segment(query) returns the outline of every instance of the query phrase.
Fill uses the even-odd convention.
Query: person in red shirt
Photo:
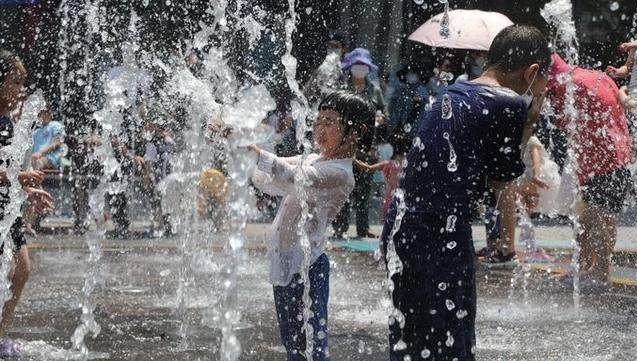
[[[580,257],[581,283],[582,287],[609,287],[610,259],[615,244],[617,231],[617,215],[622,209],[626,198],[634,188],[630,172],[626,167],[632,160],[632,142],[624,109],[618,98],[619,88],[611,78],[603,72],[568,65],[559,55],[553,53],[547,94],[552,101],[557,116],[554,122],[556,126],[564,130],[572,136],[577,165],[576,170],[582,203],[579,208],[579,220],[583,230],[577,239],[581,249]],[[574,107],[577,114],[568,114],[567,98],[567,80],[569,72],[574,86]]]

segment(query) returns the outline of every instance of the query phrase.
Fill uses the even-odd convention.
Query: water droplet
[[[459,319],[461,319],[467,316],[468,314],[469,313],[465,310],[461,310],[463,309],[456,311],[456,317]]]
[[[447,339],[445,343],[447,347],[452,347],[454,343],[455,342],[453,337],[449,331],[447,331]]]
[[[453,111],[452,107],[451,100],[448,94],[444,94],[442,98],[441,106],[442,118],[446,120],[452,119],[453,115]]]
[[[450,140],[450,135],[446,131],[443,135],[443,138],[446,139],[449,145],[450,149],[450,156],[449,161],[447,167],[449,172],[453,172],[457,171],[458,167],[457,162],[457,156]]]
[[[422,350],[421,354],[421,358],[426,359],[430,357],[431,355],[431,351],[427,349],[423,349],[425,350]]]
[[[618,10],[620,6],[618,2],[616,1],[615,1],[610,4],[610,10],[612,11],[616,11]]]
[[[444,72],[440,72],[440,80],[444,82],[445,84],[453,80],[454,76],[453,73],[442,71]]]
[[[407,348],[407,344],[402,340],[399,340],[394,346],[394,351],[401,351],[406,349]]]
[[[414,0],[415,4],[420,5],[422,5],[424,2],[424,0]]]
[[[447,284],[444,282],[440,282],[442,283],[439,283],[438,287],[441,291],[445,291],[447,288]]]
[[[455,303],[451,300],[447,299],[445,303],[446,303],[446,306],[449,311],[453,310],[455,307]]]
[[[482,112],[484,115],[488,115],[489,114],[489,110],[485,108],[485,110],[484,108]]]
[[[448,38],[450,36],[449,21],[449,5],[447,1],[446,0],[444,1],[445,7],[445,11],[442,18],[441,23],[440,35],[444,38]]]
[[[166,269],[161,271],[160,271],[159,275],[162,277],[166,277],[166,276],[170,275],[171,271],[172,270]]]
[[[452,233],[455,232],[456,228],[456,226],[457,216],[453,215],[451,215],[447,217],[447,223],[445,229],[448,233]]]
[[[365,352],[365,342],[361,340],[359,340],[358,347],[358,353],[361,354]]]
[[[452,242],[447,243],[447,248],[450,249],[454,249],[457,245],[458,244],[454,241],[450,241]]]

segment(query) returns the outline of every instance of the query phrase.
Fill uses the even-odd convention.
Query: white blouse
[[[326,244],[325,233],[330,221],[334,218],[349,196],[354,187],[354,178],[352,164],[352,159],[323,160],[318,154],[309,154],[301,166],[302,156],[283,158],[262,150],[252,180],[255,186],[267,194],[284,197],[271,228],[269,254],[271,263],[270,272],[270,281],[275,286],[287,286],[295,274],[300,272],[303,259],[303,252],[299,243],[299,225],[302,209],[294,174],[299,171],[303,172],[308,182],[305,189],[308,205],[309,217],[304,226],[311,246],[311,263],[324,253]]]

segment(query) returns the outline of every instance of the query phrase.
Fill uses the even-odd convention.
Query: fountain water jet
[[[3,242],[0,270],[0,311],[11,297],[11,281],[9,277],[11,271],[14,252],[14,245],[10,235],[10,228],[21,213],[21,206],[26,199],[18,178],[20,168],[24,161],[24,157],[32,145],[33,139],[31,135],[33,126],[36,122],[39,112],[46,106],[41,91],[37,91],[29,97],[17,114],[20,117],[15,125],[13,137],[10,145],[0,148],[1,167],[4,171],[9,181],[9,186],[3,197],[8,196],[10,202],[5,206],[4,215],[0,222],[0,238]]]
[[[563,48],[566,62],[570,65],[576,66],[579,62],[577,33],[573,17],[571,0],[553,0],[545,5],[540,14],[551,24],[556,27],[558,36],[556,39],[557,45]],[[572,78],[572,72],[569,72],[565,79],[557,79],[566,85],[565,103],[564,111],[569,120],[567,162],[563,171],[564,175],[576,173],[577,165],[577,156],[574,151],[578,148],[575,135],[578,112],[575,106],[575,85]],[[579,260],[580,248],[577,239],[582,231],[578,213],[578,197],[575,193],[572,204],[569,208],[569,217],[573,224],[573,236],[572,243],[574,250],[572,257],[573,277],[573,285],[574,289],[573,296],[574,305],[576,309],[580,309],[580,297],[579,282],[580,271]],[[579,189],[576,178],[569,179],[576,184],[572,184],[572,192],[578,193]]]

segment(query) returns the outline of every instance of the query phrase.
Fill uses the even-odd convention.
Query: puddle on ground
[[[53,328],[45,326],[44,327],[38,326],[24,326],[20,327],[13,327],[7,331],[7,333],[12,334],[50,334],[56,332],[57,330]]]
[[[82,355],[77,350],[67,350],[53,346],[43,341],[32,341],[16,340],[15,342],[21,346],[22,351],[18,360],[40,361],[71,360],[83,360]],[[88,360],[105,360],[110,358],[109,353],[95,352],[89,352],[88,356]]]
[[[151,288],[150,287],[130,286],[114,286],[109,288],[111,290],[116,292],[134,294],[139,294],[148,292]]]

